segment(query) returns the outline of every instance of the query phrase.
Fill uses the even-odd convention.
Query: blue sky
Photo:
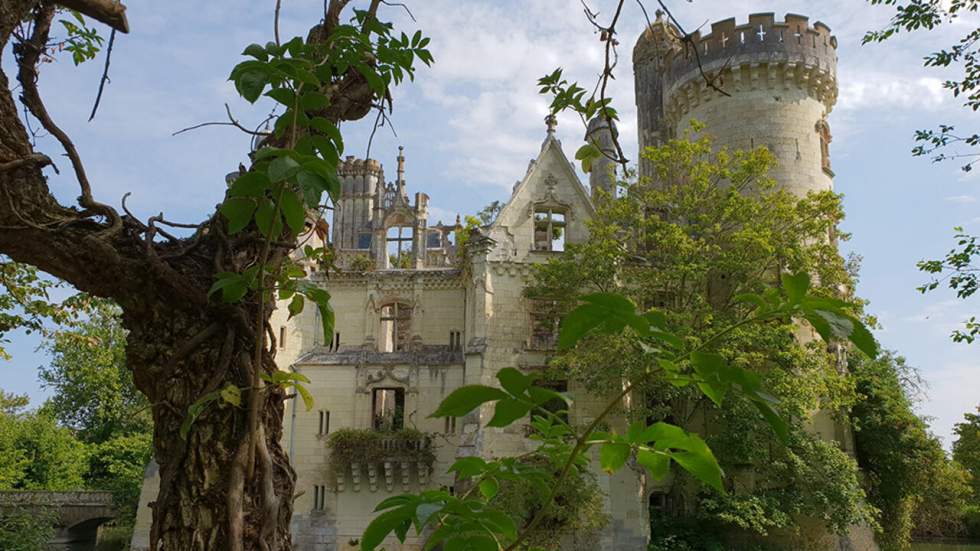
[[[840,99],[830,118],[836,189],[843,194],[848,218],[843,227],[854,236],[843,248],[864,257],[859,292],[883,326],[875,333],[885,346],[907,357],[929,383],[928,395],[919,407],[948,446],[952,425],[980,402],[980,348],[950,342],[948,333],[977,309],[976,301],[963,303],[945,291],[922,296],[915,289],[923,280],[915,261],[940,255],[951,247],[953,225],[980,232],[980,178],[962,174],[954,164],[934,164],[910,157],[913,130],[948,121],[973,131],[980,120],[940,88],[944,73],[921,68],[921,56],[953,41],[968,28],[962,22],[937,33],[900,36],[884,45],[860,46],[861,35],[886,23],[889,11],[852,0],[772,2],[704,0],[669,2],[686,29],[733,16],[743,23],[754,12],[801,13],[829,24],[838,38]],[[271,40],[273,1],[129,2],[130,35],[117,37],[108,86],[97,119],[87,122],[104,59],[75,68],[66,58],[43,67],[40,89],[55,120],[71,135],[82,153],[98,199],[117,205],[124,192],[131,191],[130,208],[145,218],[162,211],[172,220],[197,221],[221,199],[224,175],[244,160],[250,138],[226,127],[210,127],[173,137],[174,130],[202,122],[224,120],[224,102],[245,123],[258,123],[267,111],[241,102],[225,78],[246,44]],[[421,27],[430,38],[436,64],[395,92],[394,136],[388,127],[377,130],[370,155],[387,165],[391,176],[398,145],[405,145],[409,189],[430,194],[431,222],[451,222],[457,213],[473,213],[492,200],[505,200],[513,183],[521,177],[544,136],[545,99],[536,93],[535,79],[561,65],[572,78],[592,83],[601,65],[601,44],[584,17],[579,0],[408,0],[418,23],[413,23],[399,7],[384,7],[383,15],[408,31]],[[630,50],[645,22],[635,2],[628,2],[620,25],[621,57],[611,92],[622,115],[621,136],[628,151],[636,152],[636,134]],[[37,339],[15,333],[12,361],[0,363],[0,388],[30,394],[37,404],[47,395],[37,382],[36,368],[46,360],[36,352]],[[284,1],[282,28],[285,37],[301,34],[320,17],[321,1]],[[365,156],[370,121],[344,126],[347,154]],[[583,130],[575,118],[561,117],[557,135],[570,155],[580,142]],[[50,179],[54,192],[66,202],[77,195],[76,185],[65,170]],[[54,157],[60,152],[52,138],[39,138],[38,148]],[[608,19],[613,0],[592,0],[588,2]]]

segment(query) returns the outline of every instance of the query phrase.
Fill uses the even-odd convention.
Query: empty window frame
[[[529,303],[530,337],[529,348],[536,350],[550,350],[556,348],[560,319],[558,302],[551,300],[531,299]]]
[[[408,350],[411,334],[412,308],[408,304],[397,302],[383,306],[381,310],[381,327],[380,352],[399,352]]]
[[[456,417],[446,417],[444,421],[444,434],[455,434],[456,430]]]
[[[327,410],[319,410],[319,418],[318,429],[317,436],[324,436],[329,434],[330,426],[330,412]]]
[[[457,351],[462,350],[461,337],[461,331],[450,331],[449,340],[449,344],[450,350]]]
[[[378,388],[373,390],[372,398],[373,428],[379,431],[394,431],[404,429],[405,392],[403,388]]]
[[[534,215],[534,241],[533,250],[538,251],[548,251],[559,252],[565,250],[566,222],[565,214],[563,210],[547,207],[535,208]]]
[[[397,269],[406,269],[411,268],[414,234],[414,229],[410,226],[393,226],[388,228],[386,235],[386,247],[388,262],[388,268]]]
[[[286,345],[286,327],[281,325],[279,333],[279,349],[285,349]]]
[[[313,500],[313,511],[322,511],[325,509],[325,505],[326,485],[314,485]]]
[[[442,235],[438,230],[429,230],[426,235],[426,247],[429,249],[437,249],[442,248],[443,244]]]
[[[329,351],[339,351],[340,345],[340,332],[335,332],[331,343],[329,347]]]

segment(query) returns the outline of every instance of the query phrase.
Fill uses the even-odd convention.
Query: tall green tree
[[[88,468],[88,452],[85,445],[76,439],[70,430],[58,425],[53,413],[44,408],[34,411],[25,411],[26,400],[6,395],[2,400],[7,404],[0,412],[0,489],[75,490],[85,487],[85,474]]]
[[[751,401],[732,396],[720,406],[694,386],[674,387],[668,375],[651,375],[643,357],[624,335],[596,336],[587,345],[559,355],[552,363],[553,376],[570,379],[598,396],[615,393],[625,379],[633,382],[645,398],[633,401],[631,419],[668,419],[703,435],[725,470],[728,495],[707,491],[691,496],[678,481],[677,492],[707,524],[763,534],[794,526],[800,514],[823,519],[831,530],[844,531],[851,523],[872,522],[872,511],[866,506],[855,463],[837,447],[820,442],[808,431],[809,413],[820,408],[843,413],[854,400],[853,383],[842,373],[836,356],[823,345],[795,338],[792,322],[739,326],[752,312],[740,298],[747,293],[760,293],[785,271],[808,271],[818,283],[813,292],[829,299],[852,287],[850,277],[835,242],[846,237],[836,229],[842,215],[838,197],[829,191],[798,198],[784,191],[766,174],[774,159],[764,147],[750,151],[716,150],[706,131],[695,139],[678,139],[642,153],[654,169],[652,178],[622,183],[622,194],[599,199],[595,216],[589,222],[590,237],[586,243],[569,245],[565,255],[539,267],[527,296],[553,305],[556,317],[568,310],[579,293],[620,289],[637,304],[660,309],[685,342],[699,343],[725,326],[737,326],[722,339],[718,351],[734,365],[753,371],[779,400],[789,422],[787,445],[779,444]],[[742,485],[750,471],[769,483]]]
[[[39,368],[39,377],[43,385],[54,393],[46,405],[62,425],[73,429],[78,437],[87,442],[102,443],[112,438],[136,433],[143,434],[151,432],[152,424],[148,401],[135,387],[132,374],[126,364],[126,332],[122,325],[120,309],[111,302],[101,299],[92,299],[92,304],[85,318],[72,326],[51,331],[41,346],[50,356],[50,363]]]
[[[953,444],[953,459],[962,465],[972,476],[972,484],[975,505],[980,506],[980,406],[976,413],[968,412],[964,414],[964,421],[956,424],[954,430],[956,438]]]

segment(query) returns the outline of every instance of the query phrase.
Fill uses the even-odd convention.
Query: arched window
[[[379,352],[393,352],[408,351],[411,335],[412,308],[408,303],[394,302],[381,307],[381,332],[379,344]]]

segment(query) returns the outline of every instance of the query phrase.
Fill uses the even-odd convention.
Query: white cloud
[[[956,195],[954,196],[949,196],[945,197],[946,201],[958,204],[968,204],[976,202],[976,197],[971,195]]]
[[[950,103],[951,95],[943,88],[941,79],[929,77],[908,78],[908,74],[898,73],[866,73],[862,72],[846,73],[840,76],[838,108],[845,111],[852,110],[866,111],[871,110],[888,110],[913,107],[917,110],[936,110]]]

